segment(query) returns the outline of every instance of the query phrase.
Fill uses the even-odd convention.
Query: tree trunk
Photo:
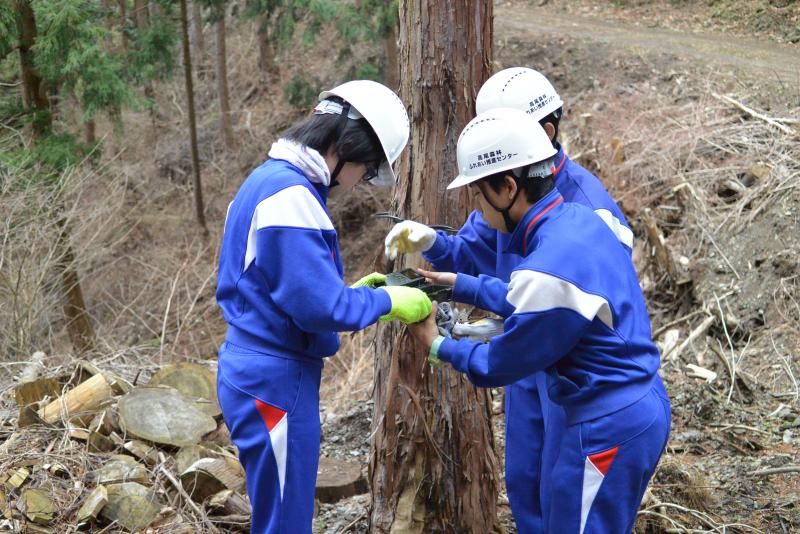
[[[94,119],[91,119],[85,122],[85,142],[90,145],[94,145],[96,142],[96,124]]]
[[[183,53],[187,102],[190,133],[190,139],[193,169],[195,209],[197,221],[206,236],[208,232],[204,214],[204,206],[202,194],[202,186],[200,177],[199,158],[196,127],[196,120],[193,87],[191,56],[188,29],[187,0],[180,0]]]
[[[234,145],[234,137],[231,122],[230,113],[229,92],[227,75],[226,52],[226,45],[225,10],[223,5],[219,6],[218,18],[216,25],[216,72],[220,110],[220,126],[226,148],[231,149]]]
[[[63,307],[65,317],[67,322],[66,326],[73,347],[79,354],[92,350],[95,345],[95,333],[90,319],[87,312],[78,274],[75,268],[75,257],[69,239],[69,229],[66,221],[62,218],[57,224],[59,231],[57,243],[59,261],[57,267],[60,274],[65,299]]]
[[[397,35],[397,24],[391,24],[387,30],[384,39],[385,71],[385,79],[386,85],[394,90],[398,90],[399,80],[399,73]]]
[[[145,30],[148,26],[148,8],[146,0],[134,0],[134,22],[138,30]]]
[[[198,1],[194,0],[191,3],[191,23],[189,29],[190,40],[192,51],[195,57],[196,66],[200,66],[203,62],[205,54],[205,46],[203,34],[203,25],[202,8]]]
[[[275,48],[270,36],[269,29],[270,19],[269,14],[264,14],[259,19],[257,32],[259,49],[258,64],[260,70],[262,83],[266,84],[277,72],[277,64],[275,60]]]
[[[19,51],[23,104],[27,110],[33,114],[32,124],[34,136],[39,138],[50,130],[52,119],[50,104],[46,94],[44,85],[36,70],[32,48],[36,42],[37,30],[35,16],[29,0],[16,0],[17,26],[19,37]]]
[[[127,0],[118,0],[119,9],[120,13],[120,27],[121,41],[123,50],[127,55],[128,48],[127,25]]]
[[[423,349],[417,346],[404,327],[390,325],[379,329],[377,347],[370,477],[372,493],[370,525],[371,533],[489,533],[495,528],[498,484],[498,464],[491,427],[491,401],[489,391],[473,387],[461,374],[446,366],[431,368]],[[476,91],[490,73],[492,38],[492,0],[449,0],[430,4],[421,0],[404,0],[400,8],[400,91],[404,102],[411,104],[411,143],[401,162],[400,181],[393,203],[400,216],[426,223],[446,223],[458,227],[468,214],[468,196],[464,188],[445,193],[446,184],[457,174],[456,146],[459,133],[473,115]],[[418,256],[413,255],[390,270],[419,264]]]

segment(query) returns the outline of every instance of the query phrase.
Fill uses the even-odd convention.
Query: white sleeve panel
[[[612,312],[608,302],[603,297],[585,292],[573,284],[560,278],[541,272],[526,270],[512,272],[507,300],[515,307],[515,313],[538,312],[559,308],[566,308],[574,311],[591,321],[597,317],[610,328],[614,328]]]
[[[620,220],[612,214],[609,210],[603,209],[599,209],[594,211],[609,227],[614,233],[617,236],[618,240],[630,249],[632,249],[634,237],[632,232],[629,228],[622,224]]]
[[[249,230],[243,271],[244,273],[255,258],[256,252],[256,235],[258,230],[269,227],[294,227],[300,229],[325,230],[334,230],[333,225],[327,213],[314,196],[307,188],[301,185],[295,185],[284,189],[261,201],[255,208]]]

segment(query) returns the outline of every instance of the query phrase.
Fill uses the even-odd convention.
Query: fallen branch
[[[732,98],[725,95],[721,95],[711,92],[712,96],[718,99],[728,103],[738,108],[753,117],[768,123],[769,124],[792,136],[796,136],[797,134],[794,130],[777,121],[746,106],[740,102]]]
[[[696,339],[705,333],[709,329],[716,319],[713,315],[709,315],[697,328],[695,328],[683,342],[675,348],[663,355],[664,360],[668,357],[673,359],[677,359],[686,347]]]
[[[767,476],[777,474],[796,473],[800,473],[800,466],[796,465],[791,465],[775,468],[771,468],[749,472],[748,471],[748,476]]]

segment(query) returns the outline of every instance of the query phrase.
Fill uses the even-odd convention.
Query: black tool
[[[385,286],[402,286],[418,288],[427,294],[432,301],[444,302],[452,300],[452,287],[448,286],[427,283],[425,277],[416,272],[415,270],[408,268],[401,271],[389,273],[386,276]]]

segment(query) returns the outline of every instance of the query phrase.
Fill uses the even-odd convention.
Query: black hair
[[[505,183],[505,176],[510,176],[517,182],[517,186],[523,191],[528,202],[533,204],[550,192],[554,187],[555,179],[553,174],[543,177],[538,177],[516,178],[509,170],[496,173],[488,176],[484,179],[495,192],[499,193],[503,184]]]
[[[374,163],[379,164],[386,158],[379,140],[373,129],[365,119],[342,119],[342,115],[332,114],[313,114],[292,126],[283,133],[282,137],[317,150],[325,157],[332,145],[336,147],[336,154],[341,162]],[[341,104],[345,104],[341,98],[332,96],[327,99]]]
[[[554,135],[552,141],[554,147],[558,146],[558,140],[559,126],[560,120],[563,114],[563,107],[560,107],[551,113],[539,120],[539,124],[543,127],[548,122],[553,124],[555,130]]]

